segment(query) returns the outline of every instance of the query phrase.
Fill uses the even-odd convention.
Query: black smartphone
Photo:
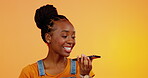
[[[90,56],[86,56],[89,57],[92,61],[92,59],[101,58],[101,56],[96,55],[92,55]],[[76,61],[77,61],[77,58],[75,58],[71,60]],[[81,59],[81,58],[80,57],[80,59]]]

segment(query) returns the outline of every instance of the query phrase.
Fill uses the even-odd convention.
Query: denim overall
[[[40,60],[37,62],[38,66],[39,75],[42,76],[46,75],[44,69],[43,61],[41,60]],[[76,61],[73,61],[71,58],[71,64],[70,73],[72,74],[76,74]],[[63,78],[77,78],[75,77],[60,77]]]

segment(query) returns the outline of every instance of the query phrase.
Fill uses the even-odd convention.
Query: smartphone
[[[96,55],[92,55],[90,56],[86,56],[89,57],[92,61],[92,59],[101,58],[101,56]],[[77,61],[77,58],[75,58],[71,60],[76,61]],[[80,59],[81,59],[81,58],[80,57]]]

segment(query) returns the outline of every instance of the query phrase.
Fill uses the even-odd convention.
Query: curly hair
[[[61,15],[58,15],[58,13],[55,7],[52,5],[46,4],[48,5],[43,6],[36,10],[35,17],[34,17],[36,24],[39,29],[41,29],[41,35],[44,42],[47,43],[47,41],[45,39],[45,33],[51,32],[52,30],[53,24],[54,26],[54,21],[57,21],[61,19],[65,19],[68,20],[65,16]]]

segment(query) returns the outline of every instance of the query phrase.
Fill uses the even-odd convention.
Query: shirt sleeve
[[[22,69],[20,76],[19,74],[19,78],[31,78],[30,71],[30,66],[29,65],[25,67]]]

